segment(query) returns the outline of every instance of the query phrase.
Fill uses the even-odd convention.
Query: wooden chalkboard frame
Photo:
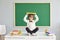
[[[14,5],[14,27],[15,25],[15,3],[24,3],[22,2],[15,2]],[[50,11],[50,27],[52,23],[51,20],[51,9]],[[49,2],[46,3],[50,3],[50,10],[51,8],[51,3]],[[19,27],[23,27],[21,26],[16,26]],[[26,3],[28,2],[23,2]],[[35,3],[36,3],[36,2],[32,2]],[[45,26],[40,26],[43,27]],[[42,1],[41,3],[43,3]],[[48,27],[47,25],[46,27]],[[31,2],[30,1],[30,3],[31,3]],[[38,3],[39,2],[37,2],[37,3]]]

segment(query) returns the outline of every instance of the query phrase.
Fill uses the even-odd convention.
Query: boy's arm
[[[26,23],[27,21],[27,15],[25,15],[24,20]]]
[[[35,19],[36,17],[35,22],[36,22],[40,19],[38,17],[35,13]]]

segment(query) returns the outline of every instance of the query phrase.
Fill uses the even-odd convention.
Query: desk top
[[[44,32],[40,32],[39,34],[38,32],[36,36],[28,36],[27,33],[23,33],[22,35],[15,35],[11,36],[10,34],[5,35],[5,37],[47,37],[45,38],[50,37],[56,37],[55,34],[51,34],[51,36],[44,35],[46,34]]]

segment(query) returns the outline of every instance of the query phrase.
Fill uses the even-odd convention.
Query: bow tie
[[[31,22],[33,21],[28,21]]]

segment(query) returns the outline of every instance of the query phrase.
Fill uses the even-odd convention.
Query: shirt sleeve
[[[27,21],[27,15],[25,15],[24,20],[27,24],[28,19]]]
[[[35,19],[36,17],[35,22],[36,22],[40,19],[37,17],[39,16],[35,15]]]

